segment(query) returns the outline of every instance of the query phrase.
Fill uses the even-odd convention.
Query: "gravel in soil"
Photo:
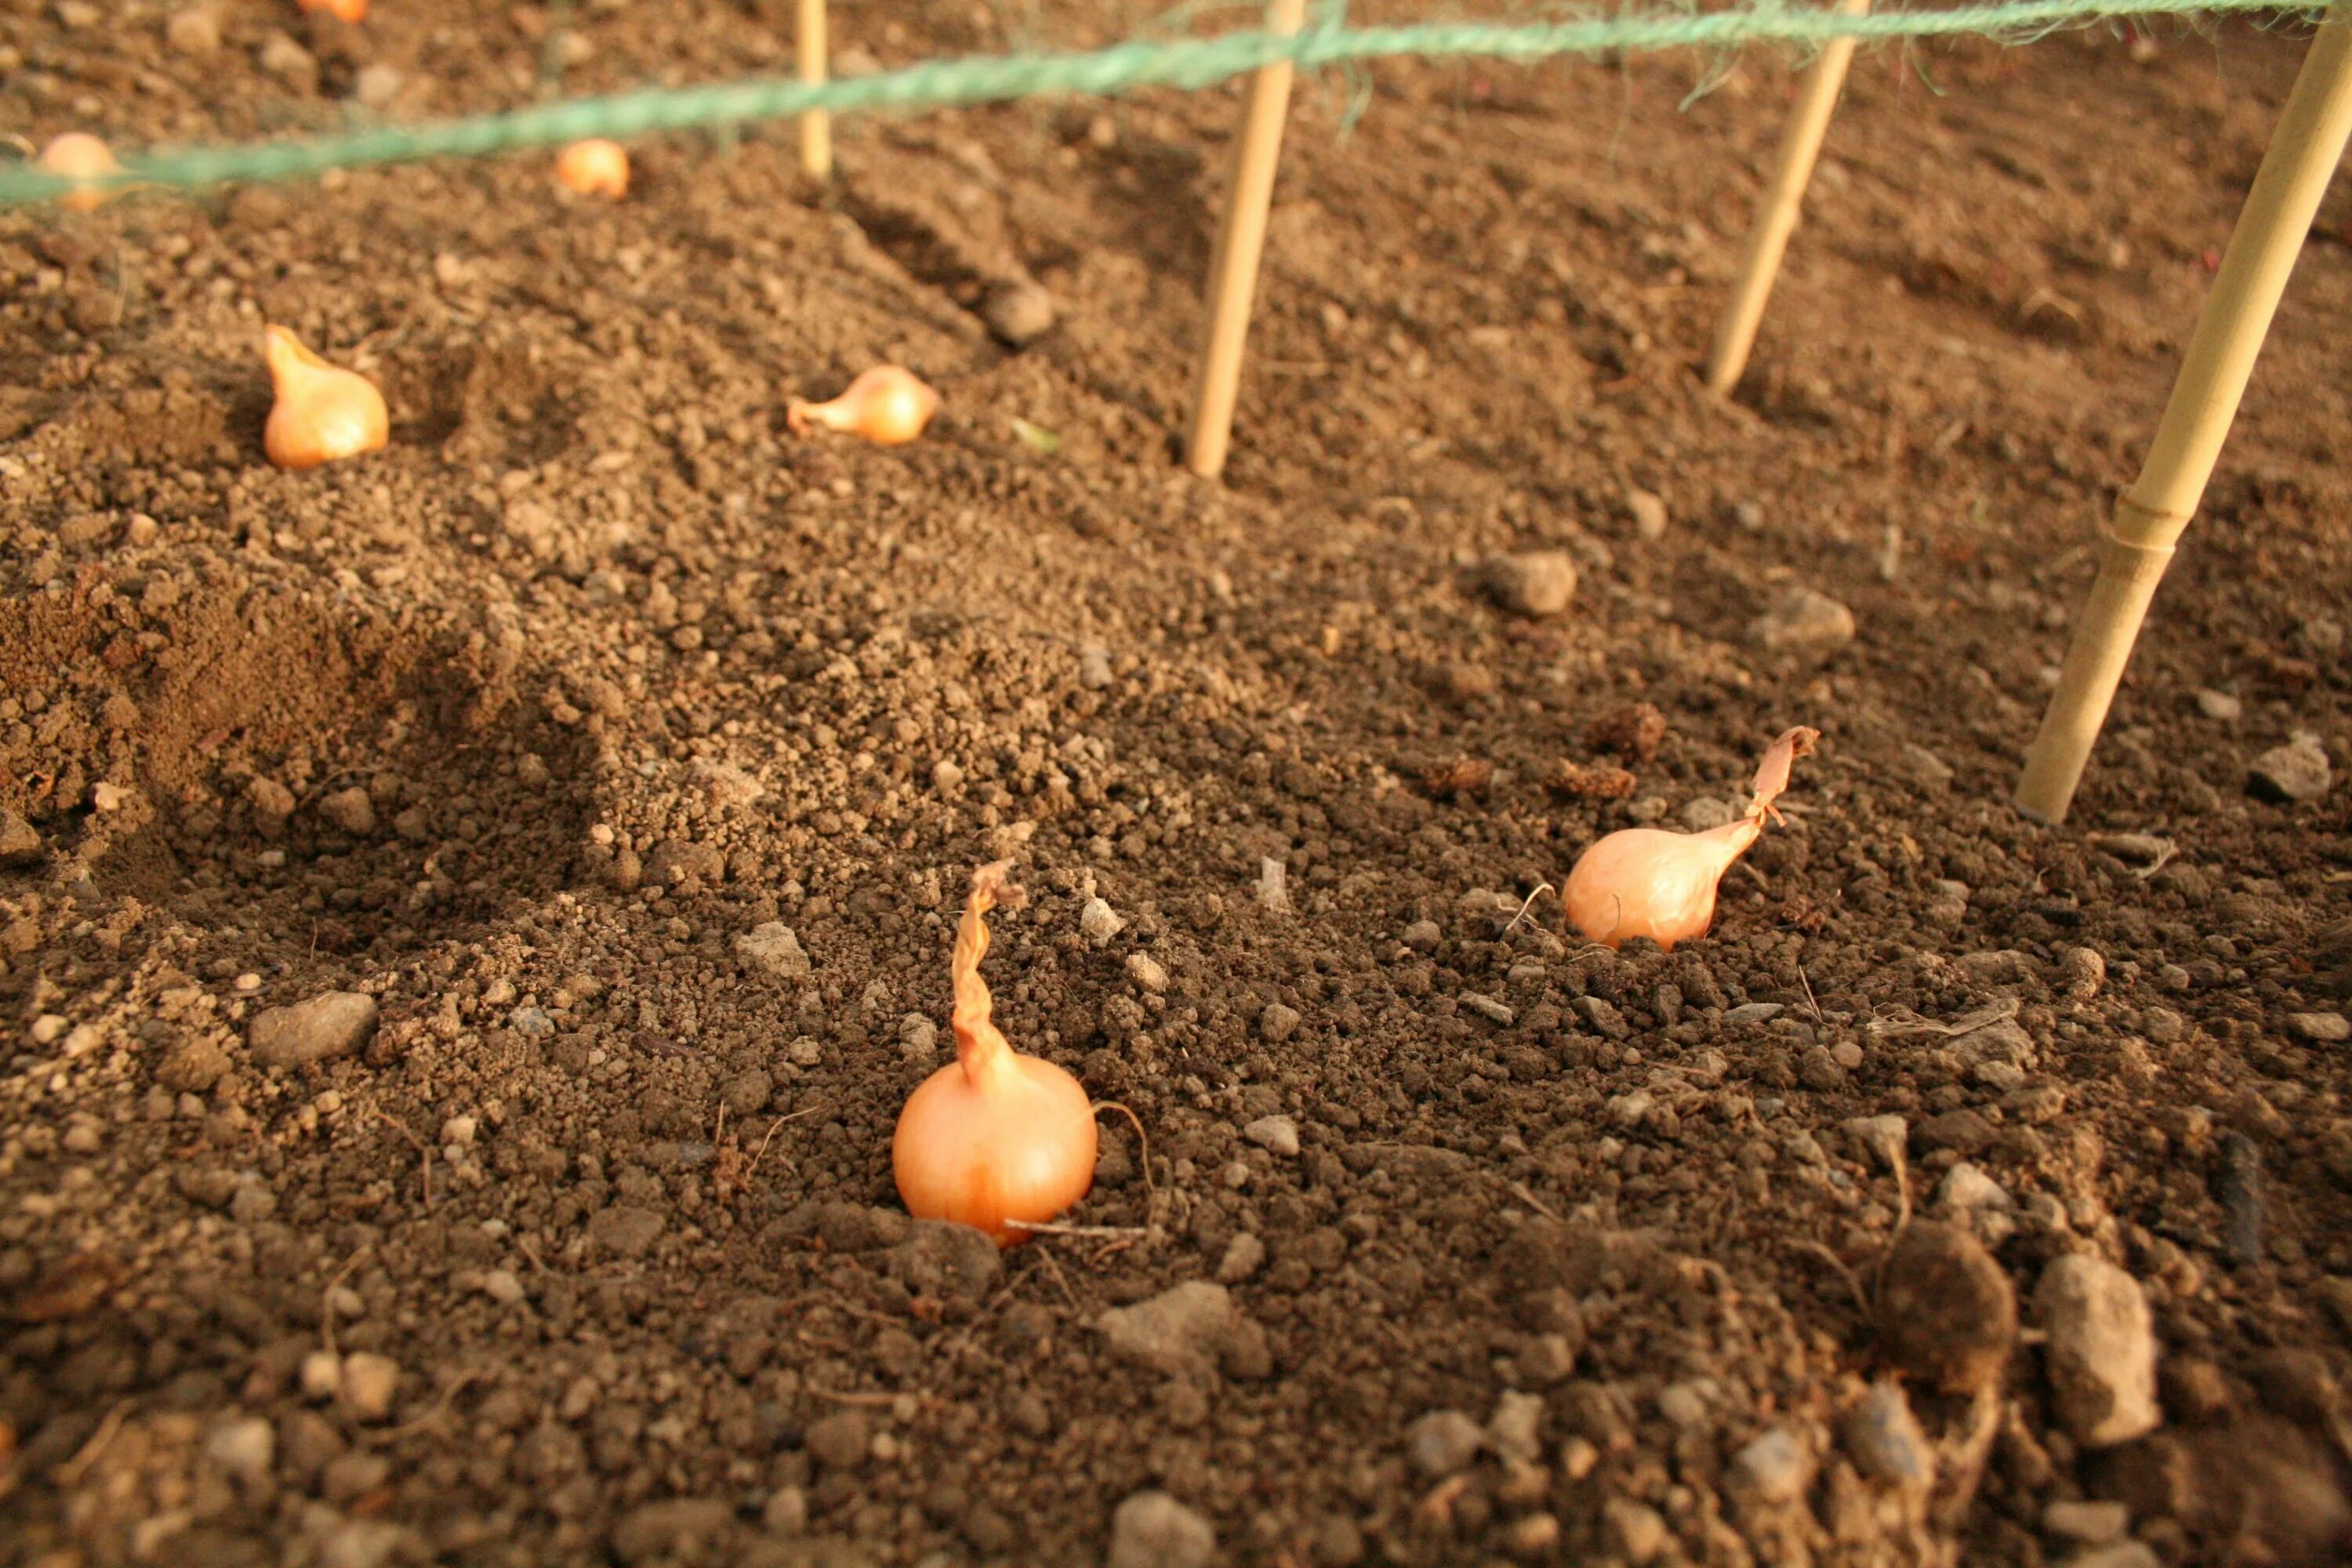
[[[2004,800],[2090,574],[2096,521],[2141,449],[2296,58],[2294,40],[2227,26],[2212,39],[2086,37],[1864,57],[1739,397],[1710,404],[1694,377],[1790,89],[1781,63],[1750,58],[1681,109],[1702,64],[1382,67],[1351,131],[1346,82],[1306,86],[1285,157],[1235,459],[1222,487],[1172,466],[1235,93],[845,121],[836,188],[799,183],[789,126],[647,144],[625,203],[566,198],[531,156],[0,219],[0,1563],[2328,1563],[2346,1549],[2352,1173],[2346,675],[2347,198],[2324,207],[2239,426],[2064,829],[2021,821]],[[64,4],[0,17],[0,130],[188,141],[779,67],[783,8],[383,6],[359,29],[241,5],[176,14]],[[1150,1143],[1110,1116],[1083,1226],[1007,1253],[897,1208],[887,1155],[897,1104],[943,1057],[950,925],[970,867],[1010,855],[1034,892],[988,960],[1006,1031],[1134,1110]],[[1606,828],[1724,821],[1763,742],[1800,721],[1826,737],[1698,943],[1609,952],[1564,941],[1550,883]],[[382,383],[394,413],[387,452],[297,476],[261,462],[265,318]],[[889,452],[785,433],[782,405],[889,359],[943,389],[931,435]],[[840,16],[845,68],[1014,42],[1010,16],[935,5]],[[1053,6],[1019,26],[1099,43],[1141,18]]]

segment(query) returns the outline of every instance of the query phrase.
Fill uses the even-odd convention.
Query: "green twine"
[[[192,188],[317,175],[328,170],[455,156],[478,157],[597,136],[625,140],[656,132],[792,117],[818,109],[842,113],[914,110],[1047,96],[1107,96],[1149,87],[1204,89],[1287,57],[1307,70],[1396,58],[1478,58],[1528,64],[1558,56],[1780,44],[1812,48],[1841,36],[1869,41],[1971,35],[2014,40],[2100,20],[2169,15],[2303,12],[2270,0],[2013,0],[1935,11],[1890,11],[1858,16],[1838,11],[1785,8],[1775,0],[1752,0],[1741,7],[1701,16],[1680,10],[1526,24],[1450,22],[1361,28],[1314,24],[1287,39],[1252,30],[1198,41],[1133,40],[1092,52],[949,59],[814,86],[770,78],[583,99],[455,121],[367,129],[335,136],[151,153],[127,162],[120,177],[77,183],[23,166],[0,171],[0,208],[46,200],[79,184]]]

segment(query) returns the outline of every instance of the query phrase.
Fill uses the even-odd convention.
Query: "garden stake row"
[[[1761,200],[1737,283],[1714,342],[1706,378],[1710,392],[1727,396],[1741,377],[1814,167],[1857,42],[1851,35],[1828,41],[1804,79],[1784,131],[1773,175]],[[1871,0],[1838,0],[1837,10],[1855,16],[1868,13]]]
[[[2202,309],[2141,472],[2117,503],[2103,542],[2098,573],[2037,737],[2029,748],[2015,799],[2021,810],[2053,823],[2063,820],[2174,546],[2198,508],[2289,277],[2352,131],[2352,0],[2336,0],[2314,36]]]
[[[1239,378],[1295,69],[1293,61],[1283,58],[1260,67],[1251,78],[1235,156],[1234,176],[1209,278],[1209,308],[1186,452],[1192,472],[1211,479],[1221,473],[1228,453]],[[1281,37],[1296,34],[1304,22],[1305,0],[1268,0],[1265,31]]]

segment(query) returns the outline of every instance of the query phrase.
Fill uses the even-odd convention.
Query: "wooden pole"
[[[1187,456],[1191,471],[1212,479],[1221,472],[1228,454],[1240,374],[1294,74],[1293,63],[1284,59],[1259,68],[1249,85],[1227,205],[1211,268],[1207,330],[1198,370]],[[1303,24],[1306,0],[1268,0],[1265,30],[1279,36],[1294,35]]]
[[[2335,0],[2313,39],[2231,238],[2138,478],[2118,502],[2104,542],[2098,574],[2037,737],[2029,749],[2015,800],[2022,811],[2052,822],[2063,820],[2156,590],[2181,534],[2198,508],[2282,294],[2352,130],[2352,0]]]
[[[798,0],[796,42],[798,74],[804,85],[822,86],[827,79],[827,21],[826,0]],[[829,180],[833,158],[829,110],[816,110],[804,113],[800,120],[801,161],[804,173],[820,181]]]
[[[1799,219],[1800,209],[1857,43],[1851,37],[1830,39],[1806,75],[1782,135],[1776,169],[1760,203],[1733,296],[1719,324],[1706,372],[1706,388],[1717,395],[1727,395],[1742,375],[1790,237]],[[1872,0],[1839,0],[1836,10],[1857,16],[1867,13]]]

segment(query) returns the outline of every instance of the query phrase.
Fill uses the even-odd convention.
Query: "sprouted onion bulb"
[[[1006,882],[1008,862],[997,862],[975,871],[969,900],[958,928],[951,960],[954,1001],[951,1023],[959,1059],[931,1075],[909,1096],[896,1127],[892,1157],[898,1189],[911,1215],[973,1226],[1007,1248],[1026,1238],[1026,1233],[1009,1222],[1047,1223],[1078,1201],[1090,1187],[1097,1156],[1097,1132],[1089,1099],[1072,1075],[1048,1061],[1015,1052],[991,1020],[992,996],[978,970],[990,941],[983,916],[992,906],[1018,907],[1023,890]]]
[[[620,144],[608,139],[593,138],[568,144],[558,156],[555,170],[559,182],[577,194],[621,198],[626,192],[631,173],[627,153]]]
[[[939,405],[939,394],[910,372],[898,365],[884,365],[861,373],[837,398],[819,404],[793,398],[787,404],[787,424],[794,433],[805,433],[812,425],[858,437],[882,446],[909,443],[920,436]]]
[[[43,148],[35,165],[44,173],[79,179],[87,179],[121,173],[121,166],[106,144],[96,136],[78,132],[58,134]],[[102,187],[79,186],[57,197],[59,205],[72,211],[92,212],[110,199],[110,193]]]
[[[270,461],[282,468],[306,468],[384,447],[388,437],[388,413],[383,395],[373,384],[356,373],[330,364],[308,349],[286,328],[273,324],[266,329],[264,349],[275,388],[275,401],[265,427],[263,446]]]
[[[1816,730],[1799,726],[1783,733],[1769,749],[1753,782],[1754,800],[1745,816],[1713,830],[1686,834],[1646,827],[1620,830],[1596,841],[1578,858],[1562,894],[1570,923],[1587,939],[1613,948],[1633,938],[1648,937],[1667,950],[1705,934],[1712,921],[1719,879],[1759,837],[1768,818],[1780,820],[1773,804],[1788,786],[1792,760],[1810,753],[1820,737]]]
[[[368,0],[299,0],[299,8],[306,13],[323,11],[348,24],[357,24],[364,20],[368,8]]]

